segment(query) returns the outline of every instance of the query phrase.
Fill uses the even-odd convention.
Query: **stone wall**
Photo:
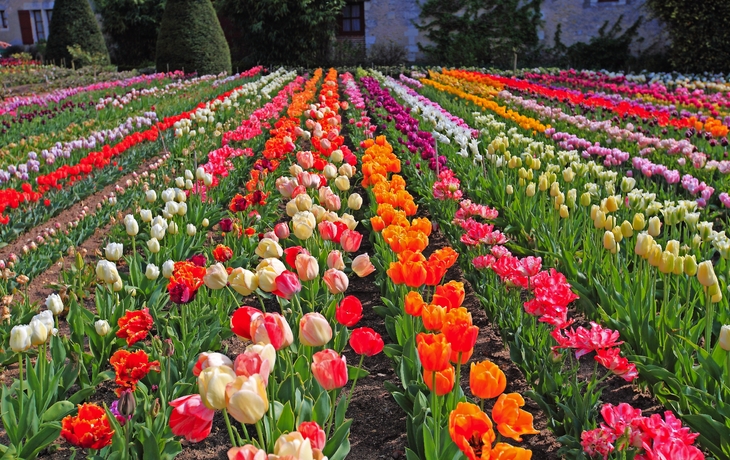
[[[422,33],[412,24],[419,21],[420,8],[416,0],[368,0],[364,2],[365,18],[365,43],[368,50],[375,44],[382,44],[386,45],[391,41],[406,48],[408,62],[412,62],[422,58],[422,53],[419,52],[418,43],[424,44],[428,43]]]
[[[600,2],[596,0],[543,0],[541,7],[544,22],[543,29],[539,32],[540,38],[546,46],[553,46],[555,32],[558,24],[562,24],[561,41],[568,46],[577,42],[587,42],[594,36],[598,36],[598,31],[605,21],[609,21],[608,29],[623,15],[621,26],[624,30],[633,24],[640,16],[644,16],[644,22],[637,32],[644,41],[637,43],[635,39],[632,52],[637,53],[644,50],[656,43],[656,49],[660,49],[667,45],[668,37],[661,23],[655,19],[650,19],[650,13],[644,6],[644,0],[620,0]]]

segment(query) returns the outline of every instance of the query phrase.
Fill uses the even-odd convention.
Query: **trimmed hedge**
[[[177,70],[183,70],[188,73],[196,71],[199,75],[208,74],[216,74],[224,71],[231,72],[231,59],[228,45],[212,4],[210,0],[168,0],[162,20],[157,42],[156,65],[158,71]]]
[[[110,62],[108,52],[104,39],[88,0],[55,0],[52,17],[49,27],[49,34],[46,49],[46,60],[51,60],[60,65],[61,59],[65,59],[66,67],[72,67],[71,56],[67,48],[69,46],[79,45],[85,51],[91,54],[102,54],[106,56],[106,63]]]

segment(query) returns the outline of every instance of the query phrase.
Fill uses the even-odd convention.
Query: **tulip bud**
[[[330,269],[344,270],[345,264],[343,259],[342,254],[339,250],[332,250],[328,255],[327,260],[327,264]]]
[[[164,238],[165,234],[165,228],[159,224],[153,224],[150,230],[150,236],[158,240],[162,240]]]
[[[334,163],[338,164],[342,162],[344,158],[344,154],[343,154],[342,150],[338,149],[332,152],[330,156],[330,160]]]
[[[146,223],[151,222],[152,220],[152,212],[149,210],[144,209],[140,211],[141,220]]]
[[[620,227],[616,226],[611,231],[614,235],[615,240],[618,244],[619,243],[622,241],[623,237],[623,235]]]
[[[718,345],[724,350],[730,352],[730,325],[723,325],[720,330]]]
[[[645,218],[643,213],[636,213],[633,218],[633,221],[632,226],[635,231],[641,231],[644,229],[646,222],[645,223]]]
[[[341,191],[345,191],[349,189],[350,187],[350,182],[347,176],[338,176],[335,180],[335,185],[337,189]]]
[[[155,191],[153,190],[148,190],[145,196],[146,202],[150,203],[154,203],[156,201],[157,197],[157,195]]]
[[[147,241],[147,246],[150,252],[154,253],[158,253],[160,250],[160,246],[159,241],[155,238],[151,238],[151,239]]]
[[[237,376],[233,370],[227,366],[218,366],[214,367],[209,367],[203,370],[198,377],[198,387],[201,398],[206,407],[215,410],[223,410],[226,406],[226,386],[230,383],[234,382]]]
[[[194,237],[197,231],[196,226],[190,223],[186,225],[186,232],[189,237]]]
[[[684,273],[691,277],[696,275],[698,271],[698,266],[694,255],[687,255],[684,259]]]
[[[715,274],[713,265],[709,259],[698,264],[697,271],[697,277],[701,284],[706,287],[709,287],[718,283],[718,280]]]
[[[360,209],[363,203],[363,198],[357,193],[352,193],[348,198],[347,205],[350,209],[355,210],[355,211]]]
[[[679,241],[675,240],[671,240],[667,242],[666,246],[666,250],[673,253],[676,258],[679,254],[679,252],[680,246]]]
[[[118,403],[117,408],[120,414],[125,417],[130,417],[134,415],[136,408],[136,400],[134,394],[131,390],[124,390],[120,398]]]
[[[662,255],[663,253],[661,245],[655,243],[650,250],[648,256],[648,261],[651,266],[658,268],[661,263],[662,259]]]
[[[105,320],[97,320],[94,325],[97,334],[102,337],[107,335],[110,331],[110,327],[109,323]]]
[[[221,263],[217,263],[207,268],[206,273],[203,278],[204,284],[209,288],[213,290],[223,289],[228,283],[228,274],[226,269]]]
[[[301,318],[299,325],[299,340],[304,345],[314,347],[318,347],[326,345],[332,338],[333,332],[328,320],[322,315],[318,313],[307,313]]]
[[[648,257],[650,249],[651,249],[654,243],[653,238],[644,232],[638,234],[635,247],[635,253],[640,256],[644,258]]]
[[[655,237],[659,235],[661,231],[662,222],[661,224],[661,222],[657,216],[654,216],[649,219],[648,233],[652,236]]]
[[[26,351],[31,348],[31,327],[28,325],[19,325],[12,328],[10,334],[10,347],[14,352],[19,353]]]
[[[248,270],[238,267],[231,272],[228,278],[228,280],[231,286],[235,291],[244,296],[249,295],[258,288],[259,281],[258,280],[258,275]]]
[[[205,218],[202,221],[202,225],[205,229],[206,228],[210,225],[209,219]]]
[[[275,225],[274,230],[275,235],[280,239],[285,239],[289,237],[290,233],[290,232],[289,228],[287,224],[282,222]]]
[[[136,236],[139,231],[139,225],[132,215],[127,215],[124,221],[126,233],[130,236]]]
[[[603,244],[604,248],[614,254],[617,252],[618,247],[616,242],[612,231],[605,231],[603,239]]]
[[[276,242],[272,239],[268,238],[263,238],[259,243],[255,251],[256,255],[263,259],[268,258],[280,258],[283,254],[283,250],[281,246]]]
[[[594,227],[597,229],[603,229],[606,223],[606,218],[605,213],[599,210],[596,212],[596,216],[594,220]]]
[[[123,245],[119,243],[108,243],[105,249],[105,255],[107,260],[114,261],[118,261],[122,257],[123,253]]]
[[[665,250],[662,254],[661,260],[658,267],[661,273],[668,274],[674,271],[675,257],[671,251]]]
[[[531,197],[532,197],[535,195],[536,191],[536,187],[534,182],[530,182],[527,186],[526,191],[526,196]]]
[[[53,293],[48,296],[45,302],[45,304],[49,311],[51,311],[54,316],[57,316],[64,311],[64,306],[61,297],[57,294]]]
[[[351,267],[354,273],[355,272],[357,276],[361,277],[365,277],[375,271],[375,267],[371,262],[368,254],[366,253],[358,256],[352,261]]]
[[[168,260],[163,264],[162,269],[162,273],[164,278],[168,279],[172,276],[174,269],[174,261],[170,260]]]
[[[673,272],[674,275],[682,275],[684,271],[684,261],[685,257],[683,256],[679,256],[675,258],[675,260]]]
[[[585,192],[581,195],[580,200],[580,204],[585,207],[587,207],[591,204],[592,198],[589,192]]]
[[[152,264],[147,264],[146,268],[145,275],[148,279],[152,281],[156,280],[159,276],[160,275],[160,271],[158,267],[156,265]]]
[[[631,223],[626,220],[621,224],[621,232],[623,237],[625,238],[629,238],[633,236],[633,229]]]

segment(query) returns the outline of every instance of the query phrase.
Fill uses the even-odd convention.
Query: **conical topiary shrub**
[[[168,0],[162,20],[158,37],[156,64],[158,71],[184,70],[186,72],[196,72],[201,75],[219,73],[223,71],[231,72],[231,59],[228,45],[212,4],[210,0]]]
[[[67,67],[71,67],[71,55],[68,50],[69,46],[77,45],[84,51],[92,55],[101,54],[105,56],[105,63],[109,62],[108,51],[104,39],[88,0],[55,0],[52,17],[49,27],[49,34],[46,49],[46,60],[50,60],[59,65],[64,58]]]

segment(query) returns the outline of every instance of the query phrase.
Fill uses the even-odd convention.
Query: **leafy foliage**
[[[103,63],[109,63],[109,57],[105,42],[95,17],[87,0],[56,0],[51,21],[49,27],[49,35],[46,50],[46,59],[60,63],[61,59],[65,59],[66,65],[71,67],[72,57],[67,48],[78,45],[83,51],[92,55],[100,54],[104,56]]]
[[[168,0],[163,17],[157,42],[156,62],[158,71],[177,70],[183,70],[200,74],[211,74],[226,71],[231,72],[231,60],[229,48],[214,9],[210,0]]]
[[[481,66],[498,65],[511,67],[515,53],[522,53],[534,51],[538,45],[537,29],[540,23],[540,8],[541,0],[464,0],[427,0],[422,6],[420,17],[427,22],[423,25],[416,25],[419,29],[427,32],[426,36],[434,45],[418,45],[431,61],[437,62],[447,65]]]
[[[671,38],[670,55],[670,61],[677,70],[695,72],[706,71],[725,72],[730,71],[730,49],[727,45],[730,41],[730,2],[724,1],[707,1],[699,2],[688,0],[647,0],[646,5],[663,21],[667,24]]]
[[[259,63],[268,65],[279,64],[309,66],[316,66],[328,61],[333,40],[337,16],[345,5],[345,0],[216,0],[216,6],[220,14],[231,19],[238,30],[242,32],[240,47],[247,65]]]
[[[604,69],[614,71],[625,69],[631,55],[630,48],[632,43],[643,20],[642,16],[622,33],[621,23],[624,16],[620,16],[614,25],[606,32],[609,22],[605,21],[599,30],[598,35],[591,38],[588,43],[578,42],[565,49],[568,65],[574,68],[597,69]],[[556,48],[563,43],[558,43],[559,37],[556,31]]]
[[[96,4],[102,17],[103,31],[108,38],[111,57],[114,62],[124,67],[132,67],[141,65],[155,60],[157,38],[165,7],[165,0],[98,0]]]

